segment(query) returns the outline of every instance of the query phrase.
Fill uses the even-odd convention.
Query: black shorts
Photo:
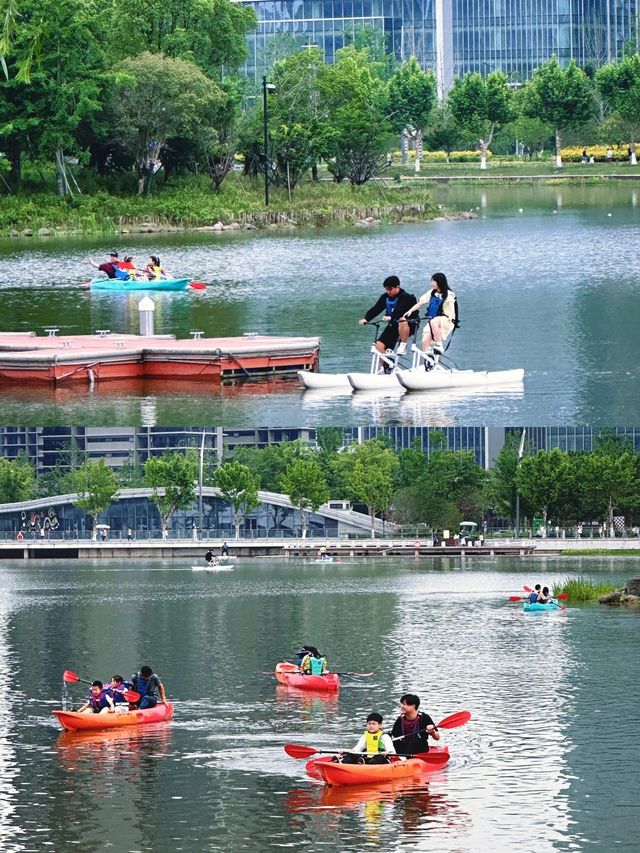
[[[379,337],[378,340],[384,344],[386,349],[394,349],[399,339],[399,325],[396,321],[388,324]],[[415,333],[417,326],[416,320],[411,319],[408,320],[411,336]]]

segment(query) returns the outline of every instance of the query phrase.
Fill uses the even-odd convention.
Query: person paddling
[[[150,256],[144,272],[150,280],[157,279],[165,279],[170,277],[166,270],[162,267],[159,256]]]
[[[118,675],[113,675],[109,683],[105,688],[105,693],[112,699],[116,711],[123,711],[128,710],[128,702],[123,693],[131,688],[131,682],[125,682],[122,676]]]
[[[544,604],[549,603],[552,599],[548,586],[543,587],[541,592],[538,592],[537,603]]]
[[[218,564],[218,560],[210,548],[205,555],[205,560],[209,566],[213,566]]]
[[[377,712],[371,712],[367,718],[367,726],[366,730],[355,746],[352,751],[343,753],[334,760],[347,764],[385,764],[390,763],[389,755],[396,754],[396,750],[391,737],[383,732],[382,728],[383,716]]]
[[[397,753],[403,755],[410,755],[421,752],[428,752],[429,748],[428,740],[430,736],[435,740],[439,740],[440,736],[433,720],[429,714],[418,711],[420,704],[420,698],[414,694],[407,693],[401,697],[400,702],[402,713],[395,721],[391,732],[391,736],[397,744],[396,749]]]
[[[108,254],[109,260],[100,264],[93,260],[89,260],[90,264],[106,274],[109,279],[115,279],[117,276],[117,272],[119,268],[118,258],[118,254],[115,250]]]
[[[140,669],[132,678],[132,690],[138,692],[141,698],[135,706],[141,710],[154,707],[159,703],[166,704],[166,698],[164,686],[159,678],[153,671],[151,667],[144,665]]]
[[[533,604],[538,602],[541,591],[541,584],[536,584],[533,591],[529,594],[529,603]]]
[[[92,713],[115,712],[114,702],[107,692],[104,688],[103,684],[100,680],[96,680],[91,683],[89,699],[78,709],[78,713]]]
[[[303,673],[311,675],[322,675],[328,672],[327,660],[316,647],[310,647],[308,652],[301,662],[300,667]]]

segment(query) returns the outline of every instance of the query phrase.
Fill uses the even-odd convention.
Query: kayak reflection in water
[[[420,699],[417,695],[408,693],[401,697],[400,702],[403,713],[397,718],[392,728],[391,735],[394,740],[398,739],[397,753],[404,755],[410,755],[421,752],[427,752],[429,748],[428,740],[430,736],[435,740],[439,740],[440,736],[433,720],[427,713],[419,712]]]
[[[154,707],[160,702],[166,705],[166,698],[164,686],[157,675],[153,671],[151,667],[145,665],[141,667],[139,672],[132,677],[132,689],[140,694],[140,700],[133,706],[141,710]]]
[[[91,685],[88,701],[78,709],[78,713],[105,713],[103,712],[113,713],[115,710],[114,702],[107,690],[104,689],[103,684],[100,680],[94,680]]]
[[[327,660],[316,647],[309,646],[305,647],[308,653],[302,659],[300,663],[300,667],[303,673],[313,675],[322,675],[328,672]]]
[[[386,764],[390,763],[389,755],[397,753],[391,737],[382,731],[383,716],[377,712],[371,712],[367,718],[367,729],[357,743],[352,751],[343,753],[332,760],[348,764]]]

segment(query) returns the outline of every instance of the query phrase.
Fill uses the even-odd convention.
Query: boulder
[[[213,225],[211,230],[216,232],[220,232],[224,231],[224,225],[220,220]]]
[[[22,236],[25,237],[32,237],[33,235],[33,230],[31,229],[24,229],[22,232]]]
[[[626,587],[626,591],[628,595],[633,596],[640,596],[640,578],[632,578],[627,582]]]
[[[624,593],[624,589],[619,589],[607,594],[602,596],[598,599],[600,604],[607,604],[616,605],[620,604],[621,597]]]
[[[238,230],[241,228],[240,224],[236,222],[233,222],[228,224],[223,226],[223,227],[225,231],[230,230]]]
[[[51,236],[52,232],[53,233],[51,229],[44,227],[38,229],[38,236],[43,237]]]

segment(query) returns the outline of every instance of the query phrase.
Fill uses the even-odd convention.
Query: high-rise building
[[[327,62],[333,62],[336,51],[354,40],[356,32],[365,28],[381,31],[388,50],[400,61],[415,55],[422,66],[435,71],[441,96],[448,90],[454,77],[473,70],[485,74],[500,69],[516,81],[527,79],[534,69],[555,54],[563,65],[573,58],[580,66],[592,63],[598,66],[619,57],[626,43],[637,44],[640,0],[240,0],[255,9],[258,20],[257,30],[249,35],[249,57],[245,68],[249,76],[259,77],[275,60],[302,46],[318,46],[323,52]]]

